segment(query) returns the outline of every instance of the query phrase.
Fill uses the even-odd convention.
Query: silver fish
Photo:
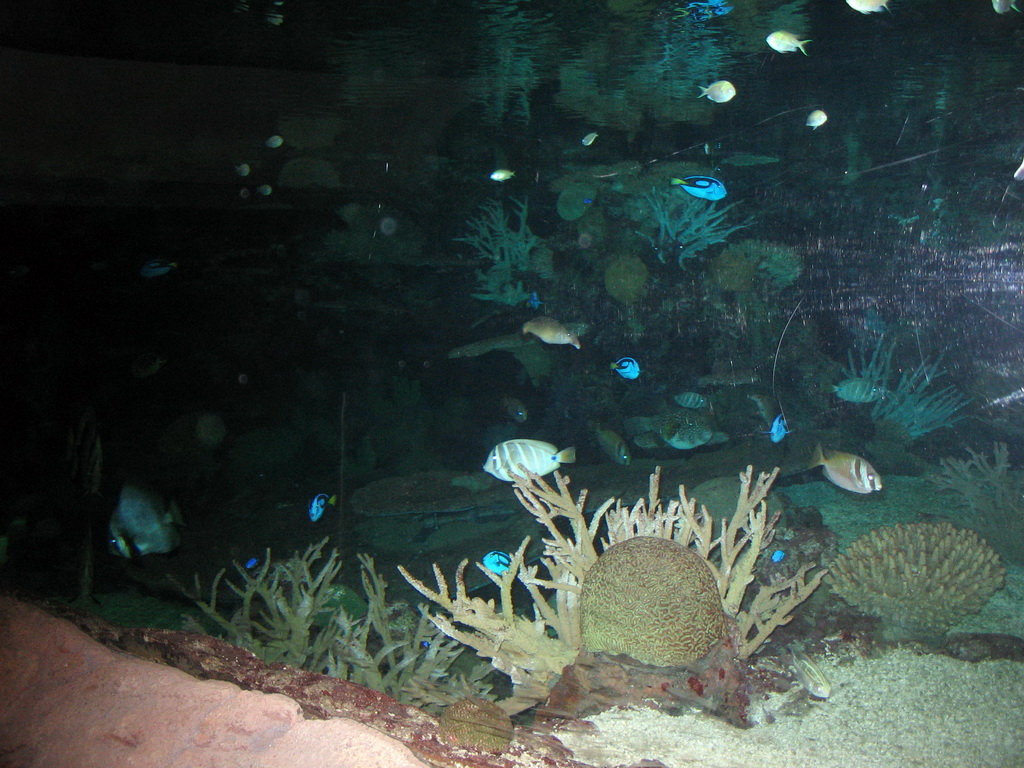
[[[841,399],[855,403],[869,403],[877,401],[884,395],[884,388],[870,378],[848,378],[833,387],[834,394]]]
[[[503,481],[513,482],[512,474],[521,475],[523,471],[519,465],[536,474],[543,476],[557,469],[564,463],[573,463],[575,459],[575,447],[570,447],[559,451],[554,445],[542,441],[527,439],[515,439],[498,444],[492,449],[483,466],[484,471]]]
[[[181,513],[174,502],[168,504],[160,494],[141,485],[126,483],[122,489],[117,506],[112,514],[109,525],[110,542],[113,553],[127,558],[137,554],[169,553],[180,545],[180,536],[177,526],[182,525]]]
[[[806,691],[813,697],[820,699],[828,699],[831,693],[832,687],[831,683],[818,666],[811,661],[808,656],[802,653],[797,653],[791,650],[791,661],[790,666],[797,680]]]
[[[694,392],[684,392],[674,396],[674,401],[679,405],[685,408],[694,409],[704,409],[708,404],[707,399],[701,394]]]

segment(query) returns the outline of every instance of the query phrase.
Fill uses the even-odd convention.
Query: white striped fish
[[[867,460],[853,454],[837,451],[823,450],[819,443],[816,448],[811,461],[810,467],[822,466],[826,477],[834,484],[842,488],[857,493],[866,494],[883,489],[882,481],[877,472]]]
[[[575,447],[570,447],[559,451],[554,445],[541,441],[526,439],[515,439],[498,444],[493,448],[483,466],[484,470],[500,480],[512,482],[512,474],[522,475],[521,465],[531,472],[543,476],[559,468],[562,463],[575,463]]]

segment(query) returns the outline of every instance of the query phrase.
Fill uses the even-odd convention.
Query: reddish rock
[[[0,717],[0,764],[22,768],[96,768],[118,765],[201,768],[226,766],[368,768],[427,768],[403,744],[367,726],[348,719],[305,720],[297,702],[283,695],[244,691],[228,682],[196,680],[183,672],[109,650],[64,621],[9,598],[0,598]]]

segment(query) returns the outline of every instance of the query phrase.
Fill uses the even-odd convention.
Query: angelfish
[[[825,449],[818,443],[808,468],[822,466],[827,479],[839,487],[855,493],[866,494],[882,490],[882,481],[878,473],[866,459],[853,454]]]

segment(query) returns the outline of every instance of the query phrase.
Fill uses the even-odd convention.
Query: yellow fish
[[[537,316],[526,322],[522,327],[522,334],[534,334],[545,343],[558,345],[565,344],[571,345],[577,349],[581,348],[579,338],[559,322],[547,316]]]
[[[737,93],[735,86],[730,82],[725,80],[721,80],[712,83],[706,87],[699,86],[701,92],[698,98],[706,96],[710,100],[716,103],[724,103],[730,101]]]
[[[617,464],[627,466],[631,463],[631,455],[627,445],[623,438],[615,431],[595,426],[594,430],[597,441],[602,450]]]
[[[853,454],[824,449],[818,444],[811,459],[810,468],[822,466],[826,477],[834,484],[844,489],[857,493],[866,494],[883,489],[882,481],[878,473],[867,460]]]
[[[512,178],[515,174],[515,172],[507,169],[497,169],[490,174],[489,178],[494,181],[499,182],[503,182]]]
[[[888,10],[887,7],[888,0],[846,0],[847,4],[853,9],[863,14],[866,14]]]
[[[805,125],[812,128],[813,130],[822,125],[828,120],[828,115],[822,110],[818,109],[812,111],[808,116],[806,120]]]
[[[782,53],[794,52],[799,49],[804,55],[808,55],[804,47],[805,44],[811,42],[811,39],[803,40],[799,40],[796,34],[783,30],[779,30],[774,32],[767,36],[766,41],[769,46],[776,51]]]

